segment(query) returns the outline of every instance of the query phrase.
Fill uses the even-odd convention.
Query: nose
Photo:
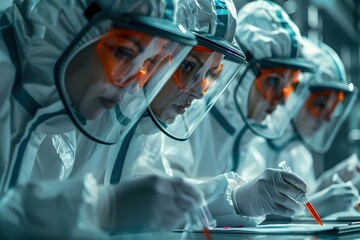
[[[285,92],[281,89],[282,90],[278,90],[276,94],[274,95],[272,103],[277,104],[284,105],[286,100],[288,97],[287,93]]]
[[[282,95],[278,103],[278,104],[283,105],[285,105],[285,97]]]
[[[196,94],[194,94],[195,99],[202,99],[204,95],[202,90],[198,91],[197,90]]]
[[[331,119],[331,113],[329,113],[325,114],[325,116],[323,117],[323,121],[325,122],[329,122]]]
[[[191,95],[194,96],[195,99],[200,99],[204,97],[206,85],[207,83],[207,79],[205,78],[203,79],[201,80],[203,81],[199,81],[194,87]]]

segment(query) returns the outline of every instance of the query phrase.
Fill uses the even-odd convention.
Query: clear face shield
[[[155,123],[164,133],[173,138],[179,140],[186,140],[191,134],[202,119],[233,79],[237,73],[246,62],[244,54],[227,42],[213,37],[198,36],[199,45],[192,48],[191,52],[189,53],[159,93],[151,104],[149,109],[150,115]]]
[[[309,94],[305,102],[293,121],[294,130],[298,135],[301,141],[311,150],[318,153],[325,153],[329,148],[333,140],[342,124],[346,119],[357,98],[358,93],[358,89],[353,86],[353,84],[335,83],[330,83],[326,84],[322,83],[323,84],[314,84],[311,86]]]
[[[104,144],[112,144],[118,142],[141,116],[156,94],[166,82],[195,44],[197,43],[195,37],[170,21],[143,17],[110,18],[104,14],[99,14],[80,32],[61,57],[56,65],[55,78],[61,97],[73,121],[80,130],[91,139]]]
[[[239,76],[239,80],[235,90],[235,95],[234,95],[236,106],[247,126],[256,134],[269,139],[278,138],[284,131],[291,119],[300,107],[299,102],[303,101],[311,80],[310,76],[314,66],[311,63],[301,59],[264,59],[260,60],[254,60],[249,63],[247,67]]]

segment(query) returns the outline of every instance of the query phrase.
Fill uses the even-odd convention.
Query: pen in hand
[[[322,221],[320,217],[310,202],[311,201],[309,201],[305,203],[305,205],[308,210],[312,216],[319,225],[323,226],[323,225]],[[286,171],[292,172],[290,168],[286,166],[286,161],[283,161],[279,163],[279,167]],[[306,192],[305,194],[307,195]]]
[[[351,180],[349,186],[350,186],[354,193],[354,194],[358,200],[356,205],[355,207],[357,211],[360,211],[360,197],[358,193],[358,191],[352,183]],[[340,176],[336,173],[335,173],[332,178],[333,182],[338,183],[345,183]]]

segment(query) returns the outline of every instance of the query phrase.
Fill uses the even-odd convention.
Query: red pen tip
[[[323,226],[323,224],[320,217],[317,213],[313,207],[310,202],[307,202],[305,205],[315,220],[319,225]]]

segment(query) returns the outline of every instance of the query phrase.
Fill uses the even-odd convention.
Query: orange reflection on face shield
[[[321,119],[329,120],[331,117],[336,107],[339,103],[344,101],[344,93],[341,91],[328,90],[325,90],[321,91],[315,91],[311,93],[305,104],[305,106],[308,111],[314,118]]]
[[[218,77],[220,73],[221,73],[223,68],[223,64],[219,64],[219,65],[216,69],[212,70],[214,69],[209,70],[207,75],[211,75],[212,76],[207,76],[203,79],[202,84],[202,94],[205,94],[206,92],[211,86]]]
[[[149,69],[150,65],[154,65],[154,56],[140,56],[145,60],[139,60],[139,56],[144,52],[145,48],[151,41],[153,37],[149,35],[131,30],[112,29],[97,43],[97,51],[100,61],[109,80],[115,85],[121,87],[125,87],[135,81],[137,81],[140,87],[144,86],[149,79]],[[135,67],[139,69],[129,76],[128,76]],[[154,66],[153,68],[150,70],[154,70]]]
[[[272,68],[270,69],[262,69],[259,76],[255,80],[255,84],[256,88],[263,98],[267,101],[273,104],[276,104],[289,98],[289,97],[296,87],[298,83],[298,77],[300,73],[300,70],[294,70],[283,68]]]
[[[185,59],[179,68],[175,72],[173,75],[173,79],[176,85],[180,90],[191,93],[200,92],[201,89],[201,95],[204,95],[206,92],[221,73],[223,66],[220,62],[222,58],[221,54],[214,55],[214,51],[210,49],[203,46],[198,45],[198,46],[193,47],[192,51],[193,55],[189,55],[191,60],[188,61]],[[206,61],[213,60],[212,64],[213,66],[215,62],[216,67],[212,67],[209,69],[205,69],[201,68],[204,63],[199,60],[196,56],[202,56]],[[204,76],[200,79],[196,79],[197,74],[199,76]],[[217,64],[218,61],[221,64]],[[213,58],[209,58],[212,56]]]

